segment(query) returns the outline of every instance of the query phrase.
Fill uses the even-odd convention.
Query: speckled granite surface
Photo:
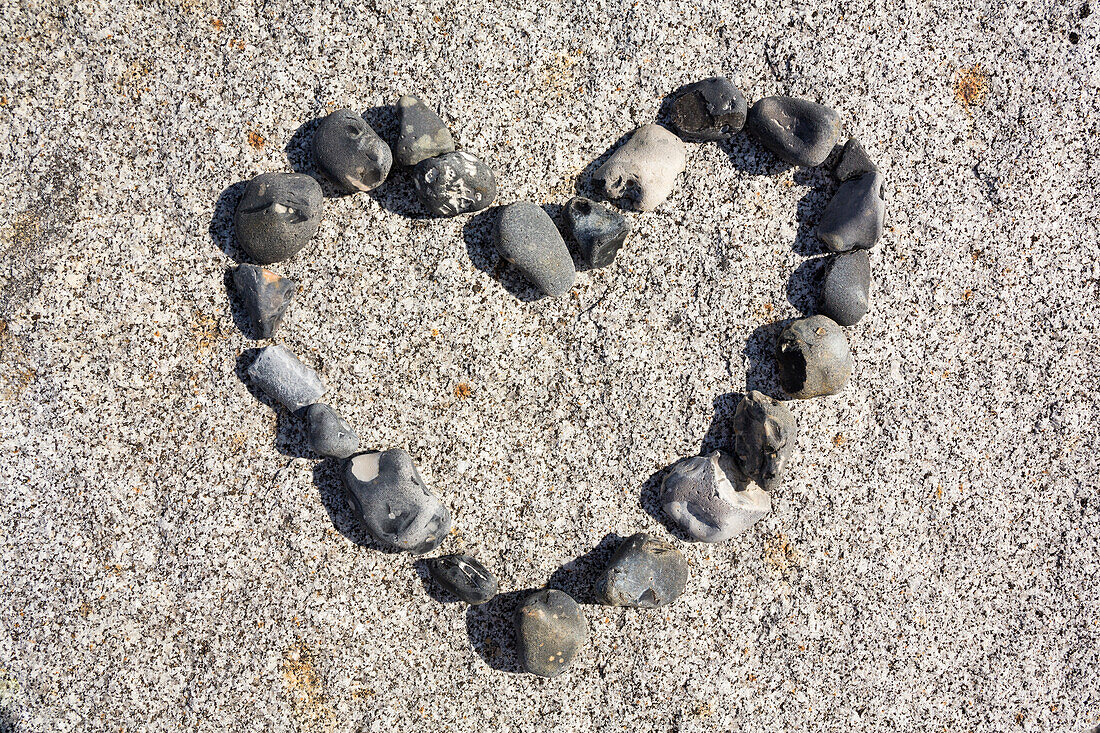
[[[489,731],[963,730],[1091,731],[1100,725],[1100,501],[1098,419],[1098,9],[1078,2],[894,3],[840,10],[808,3],[518,3],[254,2],[67,3],[30,0],[0,4],[6,63],[0,73],[0,545],[0,727],[23,731]],[[719,444],[737,393],[776,387],[764,355],[776,321],[799,315],[813,271],[811,229],[833,186],[818,172],[788,172],[749,140],[690,147],[687,173],[666,205],[633,219],[635,234],[611,269],[581,274],[570,296],[542,301],[491,253],[486,217],[424,221],[404,175],[372,194],[330,199],[315,243],[277,271],[304,283],[280,339],[320,372],[368,446],[404,446],[456,516],[445,550],[473,552],[501,575],[503,598],[477,610],[433,599],[421,565],[377,549],[350,523],[336,496],[336,470],[309,457],[302,425],[253,395],[239,377],[253,345],[238,332],[223,280],[235,253],[226,227],[242,179],[304,165],[310,120],[336,107],[376,108],[411,90],[439,104],[459,143],[498,171],[502,204],[525,198],[557,207],[619,136],[654,118],[667,91],[719,71],[733,76],[751,100],[784,92],[835,105],[889,179],[887,236],[872,254],[872,312],[850,332],[858,367],[842,396],[793,405],[801,433],[788,480],[773,495],[774,513],[745,536],[718,546],[683,545],[695,573],[689,591],[671,608],[649,613],[585,605],[593,636],[573,667],[555,681],[517,674],[504,622],[520,591],[549,583],[580,595],[617,535],[667,532],[652,512],[659,473],[676,459]],[[385,109],[368,114],[389,135]]]

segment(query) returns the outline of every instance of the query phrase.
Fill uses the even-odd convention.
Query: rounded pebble
[[[579,245],[582,258],[590,268],[601,268],[610,265],[621,248],[631,230],[631,225],[622,214],[604,205],[580,196],[571,199],[564,208],[564,218],[567,231]]]
[[[690,575],[688,564],[681,552],[668,543],[641,532],[625,539],[616,550],[604,572],[597,581],[596,593],[601,602],[607,605],[649,608],[661,607],[669,604],[683,593]]]
[[[821,315],[794,321],[783,330],[778,339],[776,351],[782,389],[793,398],[802,399],[835,394],[842,390],[853,370],[853,362],[848,341],[842,328],[828,317]]]
[[[323,403],[318,402],[311,405],[305,414],[308,424],[310,445],[313,451],[323,456],[342,459],[349,457],[359,449],[359,439],[352,426],[331,407]]]
[[[518,652],[521,663],[528,672],[545,677],[556,677],[569,665],[587,640],[588,626],[581,609],[573,598],[561,590],[546,589],[532,592],[517,609],[515,619]]]
[[[794,447],[797,432],[794,416],[785,404],[754,390],[745,395],[738,404],[733,420],[733,428],[735,433],[733,457],[739,471],[765,489],[772,489],[781,482]]]
[[[281,404],[292,413],[318,401],[327,389],[315,371],[302,363],[298,359],[290,350],[279,344],[272,344],[262,349],[247,370],[248,378],[267,395]]]
[[[323,119],[314,133],[312,149],[317,168],[336,186],[348,193],[369,191],[379,186],[386,180],[392,165],[392,154],[388,145],[357,112],[349,109],[342,109],[332,112]]]
[[[830,258],[817,302],[817,310],[843,327],[856,324],[869,310],[870,262],[869,253],[864,249],[855,251],[834,255]]]
[[[565,294],[573,285],[576,273],[572,259],[561,235],[550,216],[539,206],[531,202],[521,201],[502,208],[497,225],[495,244],[501,256],[521,270],[528,279],[549,296],[558,296]]]
[[[615,151],[593,175],[593,183],[603,196],[623,207],[646,211],[652,210],[665,201],[674,188],[677,176],[686,169],[686,149],[682,141],[675,135],[659,125],[651,123],[638,128],[622,146]]]
[[[481,563],[470,555],[452,554],[429,559],[427,565],[430,574],[434,581],[450,594],[472,605],[482,604],[492,599],[498,593],[498,582],[492,573]]]
[[[770,151],[789,164],[808,167],[819,165],[825,161],[833,150],[840,135],[840,119],[838,114],[830,108],[804,99],[777,96],[760,99],[750,108],[745,126]]]
[[[237,241],[254,262],[264,265],[288,259],[302,249],[316,233],[320,223],[323,195],[319,184],[309,175],[293,173],[264,173],[250,180],[236,209],[235,224]]]
[[[726,77],[713,77],[687,85],[676,92],[671,111],[672,124],[679,136],[684,140],[701,142],[728,139],[743,128],[747,113],[747,103],[741,91]]]
[[[857,138],[850,138],[845,144],[836,162],[833,173],[837,180],[843,182],[866,173],[878,172],[878,169],[870,159],[866,151]]]
[[[725,540],[744,532],[768,513],[771,508],[770,498],[764,490],[747,480],[740,474],[730,457],[716,450],[709,455],[685,458],[672,466],[662,481],[662,508],[678,527],[694,540],[713,543]]]
[[[877,243],[883,232],[885,211],[884,192],[884,177],[879,173],[873,171],[842,183],[822,214],[816,229],[816,234],[830,252],[844,252],[856,249],[869,249]]]
[[[446,124],[439,115],[416,96],[406,95],[398,99],[397,104],[399,123],[399,135],[393,152],[397,162],[404,166],[413,166],[426,159],[453,152],[455,148],[452,136]]]
[[[257,265],[249,264],[241,264],[233,273],[234,288],[242,301],[245,309],[256,328],[259,340],[271,338],[282,322],[286,311],[296,292],[296,282]]]
[[[413,170],[413,180],[419,199],[431,214],[438,216],[450,216],[482,210],[490,205],[496,196],[497,190],[495,177],[492,171],[484,162],[464,151],[457,151],[421,161]]]

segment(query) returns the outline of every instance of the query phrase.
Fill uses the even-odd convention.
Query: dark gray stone
[[[574,197],[565,205],[564,214],[566,229],[579,245],[582,257],[590,268],[600,268],[610,265],[631,231],[631,225],[622,214],[604,205],[583,197]]]
[[[464,151],[457,151],[421,161],[413,170],[413,180],[419,199],[431,214],[438,216],[451,216],[481,210],[489,206],[495,198],[497,190],[495,177],[492,171],[484,162]]]
[[[482,604],[492,599],[498,593],[498,582],[492,573],[481,563],[470,555],[454,554],[432,558],[427,561],[428,570],[434,581],[450,594],[472,605]]]
[[[241,264],[233,273],[234,287],[257,331],[259,340],[271,338],[282,322],[286,311],[296,292],[297,283],[260,266],[251,264]]]
[[[842,183],[822,214],[816,229],[816,234],[830,252],[844,252],[856,249],[869,249],[877,243],[883,232],[885,207],[884,198],[884,177],[879,173],[868,173]]]
[[[385,182],[392,165],[392,154],[388,145],[357,112],[349,109],[342,109],[333,112],[322,120],[313,136],[313,156],[318,169],[335,185],[346,192],[352,193],[372,190]]]
[[[819,165],[825,161],[833,150],[840,135],[840,117],[834,110],[807,100],[790,97],[777,96],[760,99],[750,108],[745,126],[768,149],[787,163],[808,167]]]
[[[690,575],[688,564],[681,552],[668,543],[644,533],[638,533],[623,541],[610,560],[608,566],[597,581],[596,593],[601,602],[607,605],[652,608],[668,605],[683,593]]]
[[[680,529],[693,539],[705,542],[720,542],[744,532],[768,513],[771,508],[770,498],[764,490],[749,481],[740,473],[730,457],[716,450],[708,456],[694,456],[682,460],[670,468],[662,482],[661,501],[664,511]]]
[[[305,414],[308,422],[310,444],[313,451],[323,456],[344,459],[354,454],[359,448],[359,439],[352,426],[332,408],[324,403],[317,402],[311,405]]]
[[[830,318],[842,326],[851,326],[858,322],[868,311],[870,276],[869,253],[865,250],[856,250],[851,252],[833,255],[826,266],[826,272],[817,301],[817,309],[819,313]]]
[[[350,509],[375,540],[389,548],[419,554],[435,549],[445,538],[451,527],[451,516],[449,510],[427,487],[415,467],[409,454],[399,448],[383,451],[362,452],[346,459],[343,474],[343,481]]]
[[[776,351],[782,389],[793,398],[802,399],[835,394],[842,390],[853,370],[853,362],[848,341],[842,328],[828,317],[821,315],[794,321],[783,330],[778,339]]]
[[[611,155],[605,163],[593,173],[592,182],[604,197],[625,208],[634,208],[641,211],[652,210],[665,201],[674,188],[677,176],[686,169],[686,148],[681,140],[662,126],[653,123],[644,125],[633,132],[628,140]]]
[[[862,144],[855,138],[850,138],[844,146],[836,162],[833,173],[837,180],[843,182],[866,173],[878,172],[878,169],[870,159]]]
[[[274,344],[262,348],[247,370],[248,378],[267,395],[281,404],[292,413],[318,401],[327,389],[315,371],[301,363],[294,354],[282,345]]]
[[[588,639],[588,626],[581,609],[573,598],[560,590],[545,589],[534,592],[528,596],[516,611],[515,622],[518,654],[523,667],[530,673],[546,677],[556,677],[569,665]]]
[[[687,85],[676,92],[671,111],[671,120],[677,134],[684,140],[700,142],[728,139],[741,130],[745,123],[747,111],[747,103],[740,90],[725,77],[713,77]]]
[[[497,224],[495,244],[501,255],[523,272],[528,279],[549,296],[559,296],[569,291],[575,281],[575,268],[564,241],[553,221],[543,209],[534,203],[522,201],[501,208]]]
[[[780,483],[793,450],[797,433],[795,419],[786,405],[757,391],[750,391],[738,404],[733,420],[733,426],[735,434],[733,457],[739,471],[765,489],[772,489]]]
[[[399,135],[393,152],[396,160],[400,165],[413,166],[426,159],[453,152],[455,148],[451,133],[443,120],[417,96],[405,95],[400,98],[397,103],[399,122]]]
[[[323,195],[318,182],[306,174],[286,173],[264,173],[249,181],[235,211],[235,226],[237,240],[248,256],[256,263],[264,265],[288,259],[302,249],[315,234],[319,226],[322,207]]]

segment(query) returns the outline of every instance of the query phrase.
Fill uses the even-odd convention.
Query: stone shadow
[[[248,259],[246,253],[238,245],[235,238],[235,230],[234,217],[235,211],[247,185],[247,181],[241,181],[231,185],[221,192],[216,202],[213,214],[208,227],[208,233],[214,244],[230,258],[239,263],[245,263]]]
[[[235,326],[247,339],[254,341],[264,340],[260,338],[260,331],[249,315],[241,299],[238,294],[233,280],[234,268],[228,268],[223,275],[223,282],[230,308],[230,313]]]
[[[564,591],[580,604],[599,605],[595,592],[595,583],[606,566],[616,548],[620,545],[624,538],[614,533],[609,533],[603,537],[597,545],[584,554],[566,563],[552,573],[546,587]]]
[[[320,499],[335,529],[344,537],[357,546],[391,555],[401,554],[402,551],[385,546],[375,541],[352,512],[347,500],[341,476],[343,461],[339,459],[326,458],[317,462],[313,468],[313,480],[319,494]]]
[[[805,260],[798,266],[788,279],[786,289],[788,302],[804,316],[813,315],[816,311],[816,302],[824,277],[828,257],[814,257]]]
[[[651,474],[642,485],[639,491],[639,502],[643,510],[662,525],[669,533],[677,539],[684,542],[693,542],[694,540],[668,517],[661,506],[661,492],[663,479],[674,464],[670,464]]]
[[[519,658],[515,635],[514,619],[516,610],[524,599],[536,589],[500,593],[492,599],[484,604],[469,607],[466,613],[466,621],[467,633],[472,647],[485,662],[494,670],[518,674],[526,673]]]
[[[712,402],[713,410],[711,422],[701,443],[699,455],[708,455],[714,451],[732,452],[734,435],[732,427],[733,419],[737,406],[745,394],[740,392],[731,392],[717,395]]]
[[[777,363],[775,357],[775,348],[779,335],[794,319],[784,319],[756,328],[746,341],[743,352],[748,364],[746,378],[746,390],[755,390],[779,400],[787,400],[788,396],[781,388]]]
[[[322,457],[310,450],[307,425],[303,416],[292,413],[252,383],[247,373],[248,369],[255,360],[261,350],[260,348],[253,348],[244,351],[238,358],[235,368],[235,374],[257,401],[271,408],[276,414],[276,424],[275,447],[281,454],[294,458],[318,459]]]
[[[799,168],[792,177],[795,183],[810,187],[796,206],[795,218],[798,226],[792,248],[796,254],[806,257],[820,254],[825,251],[821,242],[817,239],[815,231],[816,224],[829,201],[839,186],[830,173],[831,166],[827,163],[811,168]]]
[[[545,297],[541,290],[527,280],[518,269],[511,265],[499,255],[493,241],[494,233],[501,207],[493,206],[469,218],[463,227],[463,236],[468,256],[475,267],[497,281],[510,293],[522,302],[533,302]]]

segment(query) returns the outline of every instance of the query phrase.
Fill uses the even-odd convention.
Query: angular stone
[[[352,426],[332,408],[324,403],[317,402],[311,405],[305,414],[308,423],[310,444],[313,451],[323,456],[342,459],[349,457],[359,449],[359,439]]]
[[[545,677],[556,677],[569,665],[587,640],[588,626],[581,609],[573,598],[560,590],[545,589],[534,592],[528,596],[516,611],[515,622],[518,653],[523,666],[528,672]]]
[[[590,268],[601,268],[611,264],[631,230],[631,225],[622,214],[604,205],[583,197],[574,197],[565,205],[564,214],[566,228],[580,248],[582,257]]]
[[[733,427],[735,432],[733,458],[739,471],[765,489],[771,489],[779,485],[794,447],[797,431],[794,417],[786,405],[757,391],[750,391],[738,404],[733,420]]]
[[[601,602],[607,605],[652,608],[668,605],[683,593],[690,575],[688,564],[682,553],[670,544],[644,533],[637,533],[627,539],[618,547],[596,585],[596,593]]]
[[[840,117],[834,110],[810,101],[791,97],[777,96],[758,100],[749,111],[745,127],[768,149],[787,163],[808,167],[819,165],[825,161],[835,147],[840,134]]]
[[[392,154],[388,145],[357,112],[349,109],[342,109],[333,112],[323,119],[314,133],[312,150],[317,168],[336,186],[348,193],[373,190],[385,181],[392,166]]]
[[[400,165],[413,166],[426,159],[453,152],[455,148],[451,133],[443,120],[435,112],[416,96],[406,95],[400,98],[397,103],[399,122],[399,135],[393,152],[396,160]]]
[[[858,249],[869,249],[877,243],[883,232],[885,207],[884,198],[884,177],[879,173],[868,173],[842,183],[822,214],[816,229],[816,234],[830,252],[842,252]]]
[[[235,211],[236,238],[249,257],[258,264],[265,265],[290,258],[304,247],[315,234],[319,226],[322,207],[323,195],[318,182],[308,175],[292,173],[265,173],[250,179]]]
[[[522,201],[502,207],[497,225],[495,244],[502,257],[522,271],[524,275],[547,295],[559,296],[569,291],[575,281],[575,268],[564,241],[553,221],[543,209],[534,203]]]
[[[300,362],[290,350],[279,344],[272,344],[262,349],[247,370],[248,378],[267,395],[281,404],[292,413],[318,401],[327,389],[316,372]]]
[[[728,139],[743,128],[746,119],[747,103],[740,90],[726,77],[713,77],[687,85],[676,92],[671,111],[672,123],[677,133],[682,139],[690,141],[710,141]]]
[[[869,304],[870,270],[869,257],[867,250],[857,250],[831,256],[817,301],[817,311],[831,319],[841,326],[850,326],[856,323],[868,312]]]
[[[484,162],[464,151],[457,151],[421,161],[413,170],[413,180],[419,199],[431,214],[438,216],[451,216],[481,210],[489,206],[495,198],[497,190],[495,177],[492,171]]]
[[[267,269],[254,264],[241,264],[233,273],[234,288],[242,300],[244,307],[256,329],[259,339],[270,339],[281,324],[286,311],[296,292],[297,283],[293,280],[282,277]]]
[[[835,394],[842,390],[853,370],[853,362],[848,341],[842,328],[828,317],[821,315],[794,321],[783,330],[778,339],[776,353],[782,389],[793,398],[802,399]]]
[[[739,472],[730,457],[717,450],[708,456],[696,456],[683,459],[672,467],[662,481],[662,507],[677,526],[693,539],[705,542],[720,542],[744,532],[768,513],[771,508],[770,498],[764,490],[744,478]]]
[[[651,123],[638,128],[630,137],[593,175],[593,183],[603,196],[625,208],[632,207],[641,211],[652,210],[665,201],[674,188],[677,176],[686,169],[686,149],[682,141],[675,135],[659,125]]]
[[[429,559],[427,563],[429,572],[434,581],[452,595],[472,605],[482,604],[492,599],[498,593],[498,581],[486,567],[472,556],[459,554],[452,554]]]
[[[421,554],[439,546],[450,530],[451,518],[449,510],[427,487],[415,467],[409,454],[399,448],[383,451],[364,452],[352,456],[345,461],[343,481],[350,509],[375,540],[389,548]]]
[[[870,159],[862,144],[855,138],[850,138],[844,146],[836,162],[833,173],[837,180],[843,182],[866,173],[878,172],[878,169]]]

